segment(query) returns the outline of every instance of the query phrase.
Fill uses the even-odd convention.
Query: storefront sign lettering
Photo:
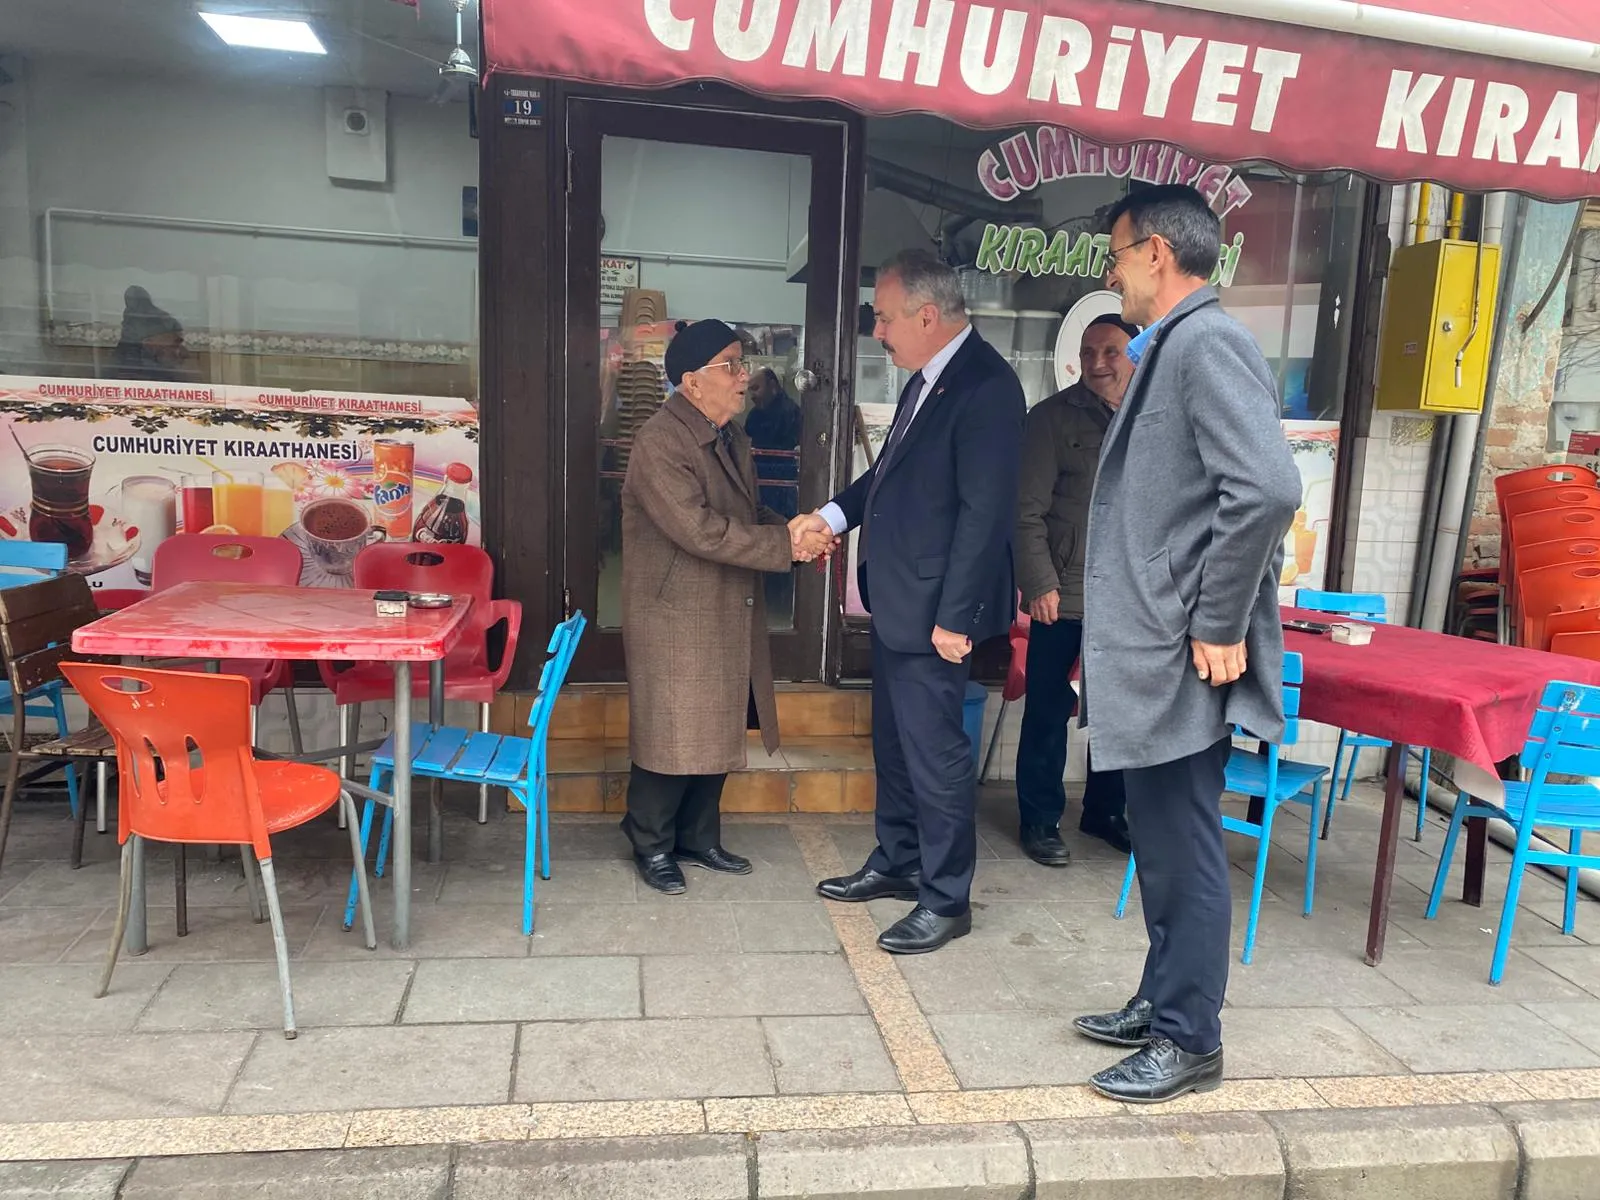
[[[1581,139],[1578,94],[1570,91],[1555,91],[1534,132],[1519,148],[1518,135],[1525,135],[1531,124],[1530,97],[1521,86],[1489,80],[1479,94],[1477,78],[1451,77],[1446,103],[1435,105],[1445,82],[1444,75],[1393,69],[1390,76],[1377,142],[1378,149],[1458,158],[1472,129],[1471,158],[1540,167],[1552,164],[1591,173],[1600,170],[1600,124],[1596,125],[1580,160]],[[1429,140],[1429,123],[1437,130],[1437,140]],[[1583,106],[1592,112],[1592,101]]]
[[[626,290],[639,287],[640,260],[634,257],[602,256],[600,260],[600,300],[602,304],[622,304]]]
[[[1122,146],[1103,146],[1056,126],[1039,126],[1033,133],[1019,132],[1001,142],[998,149],[985,149],[978,162],[978,176],[986,193],[1005,203],[1048,182],[1075,178],[1107,176],[1151,184],[1181,183],[1196,187],[1221,217],[1248,202],[1253,193],[1247,183],[1227,165],[1209,164],[1170,144],[1144,141]]]
[[[1065,231],[1056,231],[1053,235],[1034,227],[999,225],[992,223],[986,225],[975,260],[976,270],[997,274],[1016,272],[1036,277],[1050,275],[1101,278],[1106,274],[1110,243],[1108,235],[1083,232],[1074,237]],[[1218,264],[1209,281],[1213,286],[1231,287],[1243,251],[1245,238],[1242,232],[1234,235],[1232,242],[1221,244]]]

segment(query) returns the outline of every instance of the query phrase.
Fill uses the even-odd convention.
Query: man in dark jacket
[[[832,900],[915,899],[917,907],[879,937],[879,946],[893,953],[928,953],[971,930],[970,889],[976,857],[975,772],[972,748],[961,718],[973,646],[1008,629],[1016,609],[1009,540],[1015,519],[1016,477],[1025,410],[1022,388],[1010,365],[971,328],[955,271],[928,254],[907,251],[879,269],[874,300],[875,334],[897,366],[913,373],[902,393],[893,425],[873,466],[817,515],[838,533],[860,526],[858,577],[863,604],[871,612],[873,736],[878,844],[865,866],[852,875],[823,881],[818,890]]]
[[[1206,281],[1219,258],[1219,220],[1195,189],[1171,184],[1133,191],[1111,211],[1109,285],[1123,296],[1123,318],[1144,328],[1127,349],[1136,367],[1123,404],[1105,436],[1091,507],[1086,573],[1082,709],[1098,764],[1123,770],[1129,824],[1150,948],[1139,989],[1122,1011],[1078,1018],[1081,1034],[1139,1051],[1092,1078],[1091,1086],[1114,1099],[1150,1103],[1220,1086],[1223,1066],[1220,1019],[1230,958],[1231,895],[1220,807],[1234,724],[1270,743],[1283,735],[1282,671],[1283,639],[1277,596],[1283,540],[1301,499],[1301,482],[1282,430],[1276,381],[1249,331],[1225,313]]]
[[[1017,582],[1031,619],[1026,662],[1026,699],[1016,765],[1021,844],[1027,855],[1045,866],[1065,866],[1071,857],[1058,832],[1066,801],[1063,779],[1067,755],[1067,724],[1078,706],[1070,677],[1082,647],[1084,566],[1090,498],[1104,434],[1121,402],[1134,368],[1125,349],[1138,330],[1112,314],[1097,317],[1084,330],[1080,347],[1081,381],[1039,403],[1029,413],[1025,429],[1014,552]],[[1079,829],[1125,853],[1129,852],[1121,772],[1095,770],[1091,756]]]

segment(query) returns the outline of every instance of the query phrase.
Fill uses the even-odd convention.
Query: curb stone
[[[451,1147],[444,1146],[338,1151],[298,1151],[258,1154],[245,1153],[137,1160],[116,1200],[235,1200],[242,1195],[257,1200],[306,1200],[313,1197],[336,1197],[340,1200],[446,1200],[450,1193]]]
[[[48,1197],[58,1200],[115,1200],[118,1189],[133,1163],[125,1160],[44,1162],[36,1163],[0,1163],[0,1197],[4,1200],[31,1200]]]
[[[1600,1194],[1600,1101],[1575,1101],[1502,1106],[1499,1111],[1514,1129],[1523,1153],[1523,1184],[1518,1200],[1588,1200]]]
[[[1286,1197],[1293,1200],[1512,1200],[1517,1194],[1521,1151],[1510,1127],[1498,1112],[1483,1106],[1464,1106],[1361,1110],[1316,1110],[1264,1114],[1279,1135],[1287,1173]]]
[[[879,1197],[900,1200],[1021,1200],[1031,1182],[1027,1146],[1015,1125],[956,1125],[940,1127],[905,1127],[763,1134],[757,1147],[760,1200],[844,1200],[857,1197]]]
[[[1131,1200],[1281,1200],[1285,1192],[1285,1171],[1276,1133],[1261,1116],[1251,1113],[1232,1114],[1104,1117],[1071,1121],[1028,1123],[1020,1126],[1032,1145],[1037,1200]]]
[[[690,1135],[590,1140],[506,1143],[461,1148],[457,1158],[451,1200],[665,1200],[668,1196],[690,1200],[748,1200],[752,1193],[746,1138],[739,1135]]]

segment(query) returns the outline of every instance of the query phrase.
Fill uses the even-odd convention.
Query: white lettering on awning
[[[833,0],[800,0],[793,22],[783,58],[785,66],[805,68],[812,57],[817,70],[829,73],[836,71],[841,54],[845,57],[842,73],[848,76],[865,76],[866,70],[871,13],[871,0],[840,0],[837,10],[833,10]]]
[[[1236,122],[1237,104],[1226,98],[1237,96],[1241,85],[1241,76],[1237,73],[1247,60],[1247,48],[1241,44],[1211,41],[1207,45],[1193,112],[1193,119],[1198,122],[1231,126]]]
[[[1491,81],[1485,87],[1482,110],[1473,151],[1473,158],[1488,159],[1493,155],[1503,162],[1518,162],[1515,136],[1526,124],[1529,108],[1527,95],[1521,88],[1514,85]]]
[[[914,82],[920,86],[935,87],[939,85],[954,8],[954,0],[930,0],[926,24],[918,24],[919,0],[894,0],[879,73],[880,78],[903,82],[908,58],[914,54],[919,58]]]
[[[1131,27],[1113,26],[1110,33],[1096,99],[1096,108],[1113,112],[1120,108],[1122,96],[1132,51],[1131,43],[1135,32]]]
[[[1426,154],[1428,149],[1426,133],[1423,123],[1423,112],[1434,97],[1443,81],[1443,75],[1424,74],[1413,79],[1413,73],[1405,70],[1392,70],[1377,142],[1378,148],[1395,149],[1403,136],[1406,151]]]
[[[988,96],[997,95],[1008,89],[1016,76],[1021,56],[1021,45],[1027,22],[1027,13],[1017,10],[1006,10],[1002,17],[998,40],[992,59],[988,53],[995,9],[981,5],[974,5],[969,9],[962,46],[960,64],[963,80],[974,93]]]
[[[1275,120],[1276,112],[1285,82],[1298,76],[1301,59],[1300,53],[1282,51],[1266,47],[1257,48],[1252,65],[1253,71],[1261,77],[1251,121],[1251,130],[1259,132],[1269,132]]]
[[[1578,98],[1574,92],[1561,91],[1556,93],[1528,151],[1525,162],[1529,166],[1541,166],[1554,159],[1565,168],[1578,168],[1580,160],[1580,138],[1578,118]]]
[[[644,15],[650,31],[665,48],[681,52],[690,49],[694,25],[693,19],[678,18],[672,13],[671,0],[644,0]]]
[[[1140,34],[1148,76],[1144,115],[1156,118],[1165,117],[1173,86],[1201,43],[1201,39],[1193,37],[1174,37],[1169,48],[1160,32],[1145,30]]]
[[[1092,36],[1086,25],[1076,19],[1047,15],[1043,21],[1036,50],[1028,94],[1030,100],[1049,102],[1058,98],[1060,103],[1078,106],[1082,103],[1077,78],[1089,63],[1093,48]]]
[[[761,58],[771,46],[776,35],[779,0],[748,0],[751,8],[748,23],[743,19],[747,0],[717,0],[713,18],[713,32],[719,50],[733,61],[750,62]]]
[[[1443,127],[1435,153],[1442,157],[1454,157],[1458,155],[1464,139],[1477,79],[1458,77],[1453,81]]]

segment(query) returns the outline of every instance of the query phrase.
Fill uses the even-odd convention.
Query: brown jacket
[[[755,475],[748,436],[734,423],[731,457],[714,427],[681,393],[675,393],[639,429],[633,441],[621,496],[623,548],[622,623],[629,689],[630,755],[635,765],[671,775],[723,773],[744,766],[748,706],[752,692],[767,753],[778,749],[777,721],[761,573],[792,570],[791,542],[783,517],[757,505]]]
[[[1114,412],[1098,395],[1081,382],[1040,402],[1027,414],[1019,486],[1018,521],[1013,541],[1015,574],[1024,606],[1052,590],[1060,592],[1059,616],[1075,620],[1083,618],[1084,566],[1089,508],[1101,444]]]

